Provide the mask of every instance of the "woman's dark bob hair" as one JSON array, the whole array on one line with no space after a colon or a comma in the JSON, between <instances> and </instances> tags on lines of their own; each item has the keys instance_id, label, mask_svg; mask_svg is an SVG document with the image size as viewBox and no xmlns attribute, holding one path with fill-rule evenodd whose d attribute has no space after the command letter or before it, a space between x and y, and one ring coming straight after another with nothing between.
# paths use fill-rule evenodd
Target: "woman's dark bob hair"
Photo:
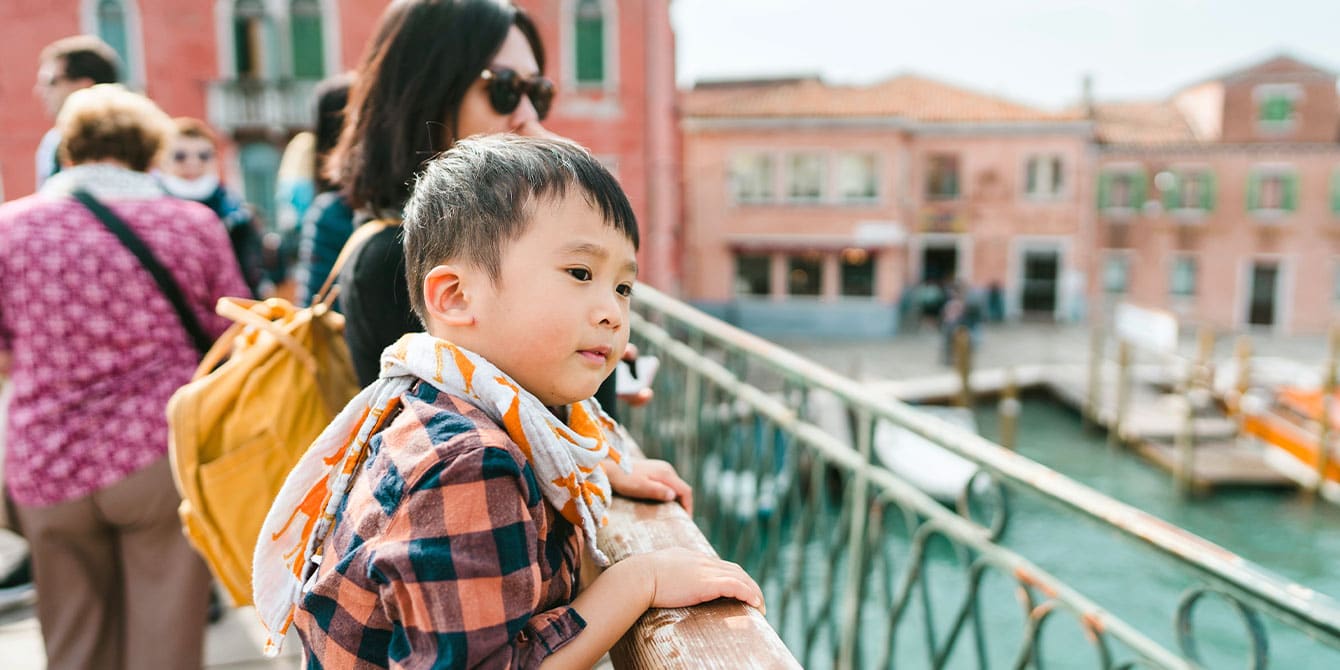
<instances>
[{"instance_id":1,"label":"woman's dark bob hair","mask_svg":"<svg viewBox=\"0 0 1340 670\"><path fill-rule=\"evenodd\" d=\"M411 191L413 178L425 162L456 143L458 130L458 112L465 95L500 49L510 28L515 25L528 41L541 72L545 69L544 49L535 26L523 10L504 0L396 0L383 14L357 72L350 94L341 137L327 164L327 176L339 185L353 208L371 211L374 215L398 217Z\"/></svg>"}]
</instances>

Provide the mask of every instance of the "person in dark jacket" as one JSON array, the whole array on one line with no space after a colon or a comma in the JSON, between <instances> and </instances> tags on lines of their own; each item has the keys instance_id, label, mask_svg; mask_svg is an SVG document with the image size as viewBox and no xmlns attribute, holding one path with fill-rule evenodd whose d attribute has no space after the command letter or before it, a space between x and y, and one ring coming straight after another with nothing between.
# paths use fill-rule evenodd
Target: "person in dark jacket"
<instances>
[{"instance_id":1,"label":"person in dark jacket","mask_svg":"<svg viewBox=\"0 0 1340 670\"><path fill-rule=\"evenodd\" d=\"M225 187L220 178L217 135L203 122L189 117L179 117L173 120L175 132L162 156L158 178L165 191L176 197L203 203L217 215L227 231L243 277L253 297L259 297L264 276L263 247L260 229L253 213L240 196Z\"/></svg>"}]
</instances>

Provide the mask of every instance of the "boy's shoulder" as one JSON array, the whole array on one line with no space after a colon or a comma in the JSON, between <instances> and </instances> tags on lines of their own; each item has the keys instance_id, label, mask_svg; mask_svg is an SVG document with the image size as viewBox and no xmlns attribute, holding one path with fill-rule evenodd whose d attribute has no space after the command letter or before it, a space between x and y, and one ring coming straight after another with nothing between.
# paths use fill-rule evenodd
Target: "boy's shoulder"
<instances>
[{"instance_id":1,"label":"boy's shoulder","mask_svg":"<svg viewBox=\"0 0 1340 670\"><path fill-rule=\"evenodd\" d=\"M505 430L487 414L464 398L440 391L427 383L418 383L406 393L401 412L381 434L381 450L387 451L400 476L411 486L458 463L476 463L489 471L481 476L510 475L525 479L533 479L527 458Z\"/></svg>"}]
</instances>

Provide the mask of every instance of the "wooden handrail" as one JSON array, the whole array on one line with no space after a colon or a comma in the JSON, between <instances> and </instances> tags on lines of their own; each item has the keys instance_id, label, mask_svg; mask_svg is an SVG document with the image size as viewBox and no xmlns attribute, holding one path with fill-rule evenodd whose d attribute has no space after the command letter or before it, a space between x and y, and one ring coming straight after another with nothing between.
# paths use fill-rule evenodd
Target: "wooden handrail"
<instances>
[{"instance_id":1,"label":"wooden handrail","mask_svg":"<svg viewBox=\"0 0 1340 670\"><path fill-rule=\"evenodd\" d=\"M610 652L611 661L617 670L666 669L705 669L800 668L800 665L762 614L739 601L722 599L693 607L648 610ZM616 497L608 513L609 522L599 533L598 546L614 563L636 554L672 547L684 547L716 555L711 546L687 513L676 503L648 503Z\"/></svg>"}]
</instances>

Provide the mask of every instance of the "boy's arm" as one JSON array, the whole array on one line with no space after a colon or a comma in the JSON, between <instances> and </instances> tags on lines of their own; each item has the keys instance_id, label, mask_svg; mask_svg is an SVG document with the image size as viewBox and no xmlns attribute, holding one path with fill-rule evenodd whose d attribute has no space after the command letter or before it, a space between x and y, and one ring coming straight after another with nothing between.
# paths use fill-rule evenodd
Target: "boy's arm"
<instances>
[{"instance_id":1,"label":"boy's arm","mask_svg":"<svg viewBox=\"0 0 1340 670\"><path fill-rule=\"evenodd\" d=\"M370 569L372 579L381 584L381 600L397 631L391 643L393 667L536 667L542 659L575 638L585 623L569 606L537 612L542 594L538 523L531 511L540 499L532 478L505 448L471 448L445 466L430 471L414 481L386 534L400 539L378 547Z\"/></svg>"}]
</instances>

